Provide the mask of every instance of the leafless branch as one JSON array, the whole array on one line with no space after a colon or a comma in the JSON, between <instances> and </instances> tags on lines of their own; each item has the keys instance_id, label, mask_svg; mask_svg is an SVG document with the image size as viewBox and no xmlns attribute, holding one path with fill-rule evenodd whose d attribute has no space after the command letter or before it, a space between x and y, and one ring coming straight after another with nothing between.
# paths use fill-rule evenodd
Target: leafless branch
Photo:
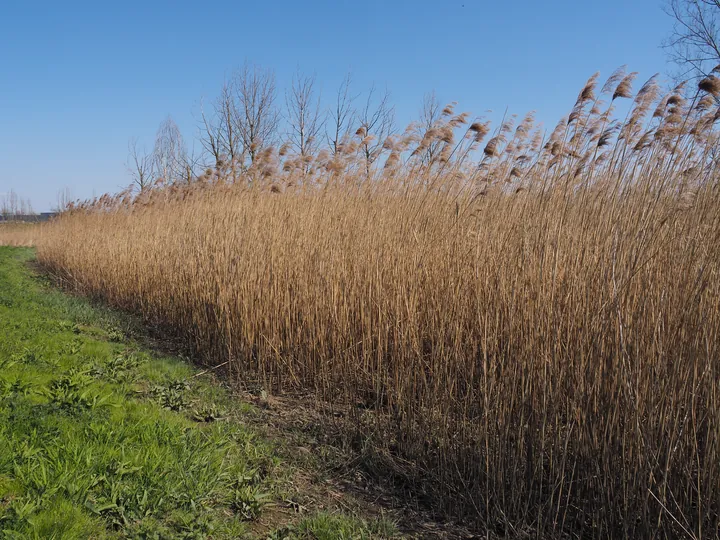
<instances>
[{"instance_id":1,"label":"leafless branch","mask_svg":"<svg viewBox=\"0 0 720 540\"><path fill-rule=\"evenodd\" d=\"M171 183L184 178L185 174L184 166L187 159L187 152L183 138L177 125L169 115L161 124L157 131L155 144L153 154L153 160L154 174L156 178L162 178L164 182Z\"/></svg>"},{"instance_id":2,"label":"leafless branch","mask_svg":"<svg viewBox=\"0 0 720 540\"><path fill-rule=\"evenodd\" d=\"M144 148L140 151L138 150L137 139L132 139L128 145L129 154L126 166L132 177L133 183L141 193L150 187L153 181L152 175L153 173L153 156L147 153Z\"/></svg>"},{"instance_id":3,"label":"leafless branch","mask_svg":"<svg viewBox=\"0 0 720 540\"><path fill-rule=\"evenodd\" d=\"M713 68L720 64L720 0L669 0L664 11L674 19L673 29L670 35L662 44L666 51L670 60L678 67L677 79L682 80L707 76Z\"/></svg>"},{"instance_id":4,"label":"leafless branch","mask_svg":"<svg viewBox=\"0 0 720 540\"><path fill-rule=\"evenodd\" d=\"M271 70L264 70L258 66L246 64L243 68L234 75L232 88L236 102L234 114L234 125L242 142L243 154L248 156L251 164L263 149L273 144L276 136L279 119L279 115L275 106L276 93L275 76Z\"/></svg>"},{"instance_id":5,"label":"leafless branch","mask_svg":"<svg viewBox=\"0 0 720 540\"><path fill-rule=\"evenodd\" d=\"M360 150L365 161L366 174L369 175L372 165L381 154L386 139L395 132L394 119L394 107L390 105L390 93L387 89L376 101L375 96L375 87L373 86L370 91L365 105L360 114L360 128L363 138L360 145Z\"/></svg>"},{"instance_id":6,"label":"leafless branch","mask_svg":"<svg viewBox=\"0 0 720 540\"><path fill-rule=\"evenodd\" d=\"M338 152L342 141L347 138L355 117L356 113L353 107L353 103L358 96L351 94L351 85L352 81L350 72L344 78L337 91L335 103L329 114L327 126L326 137L331 153L334 155Z\"/></svg>"},{"instance_id":7,"label":"leafless branch","mask_svg":"<svg viewBox=\"0 0 720 540\"><path fill-rule=\"evenodd\" d=\"M314 154L318 146L318 136L324 125L324 121L321 117L320 108L320 98L315 96L314 88L315 82L315 76L303 76L298 72L293 78L290 90L286 95L286 106L288 126L288 138L296 153L303 157Z\"/></svg>"},{"instance_id":8,"label":"leafless branch","mask_svg":"<svg viewBox=\"0 0 720 540\"><path fill-rule=\"evenodd\" d=\"M438 100L434 91L424 96L422 108L420 112L420 127L424 133L435 127L441 116L442 108ZM426 150L419 156L424 166L433 162L440 149L441 144L439 140L434 140L428 146Z\"/></svg>"}]
</instances>

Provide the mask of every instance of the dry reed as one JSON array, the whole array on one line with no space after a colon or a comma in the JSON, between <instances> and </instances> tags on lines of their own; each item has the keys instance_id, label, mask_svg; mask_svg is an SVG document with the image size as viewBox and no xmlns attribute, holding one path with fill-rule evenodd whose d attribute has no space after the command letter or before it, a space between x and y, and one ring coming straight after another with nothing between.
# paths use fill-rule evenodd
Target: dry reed
<instances>
[{"instance_id":1,"label":"dry reed","mask_svg":"<svg viewBox=\"0 0 720 540\"><path fill-rule=\"evenodd\" d=\"M717 105L702 97L717 90L717 79L705 80L688 100L679 93L662 96L653 78L633 97L630 86L636 74L615 73L598 97L595 75L581 91L571 114L544 141L529 116L516 130L509 118L493 133L481 119L469 121L448 111L427 134L414 128L383 146L394 157L369 175L357 156L364 132L344 141L339 155L318 154L310 162L270 151L231 184L222 169L211 170L190 184L157 186L134 197L127 193L80 205L35 232L39 261L70 286L136 312L181 334L192 348L218 364L231 358L231 376L239 381L259 376L272 391L308 390L348 415L365 445L391 462L448 513L471 519L498 534L587 537L715 536L720 522L720 198L717 169ZM613 118L613 101L634 98L626 118ZM433 162L420 161L431 141L441 148Z\"/></svg>"}]
</instances>

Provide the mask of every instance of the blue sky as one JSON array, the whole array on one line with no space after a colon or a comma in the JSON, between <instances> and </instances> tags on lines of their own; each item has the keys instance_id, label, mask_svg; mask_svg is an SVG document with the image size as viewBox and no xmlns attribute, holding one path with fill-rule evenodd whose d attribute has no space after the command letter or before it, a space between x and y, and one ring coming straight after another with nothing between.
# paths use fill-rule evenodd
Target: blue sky
<instances>
[{"instance_id":1,"label":"blue sky","mask_svg":"<svg viewBox=\"0 0 720 540\"><path fill-rule=\"evenodd\" d=\"M69 187L75 197L84 198L123 188L130 180L125 168L128 140L135 136L150 149L158 123L171 114L189 142L196 134L200 100L214 98L227 74L247 60L275 70L280 91L286 87L296 69L315 74L324 97L329 99L347 71L352 71L355 91L368 90L373 83L391 90L398 122L402 127L415 118L425 92L435 90L441 102L459 101L458 110L481 114L488 109L523 114L532 109L549 128L571 107L583 82L596 70L606 76L622 64L639 73L638 85L655 73L669 71L660 44L671 28L671 21L662 11L663 0L548 1L423 0L407 1L211 1L44 2L1 0L0 5L0 194L11 189L31 199L36 212L49 209L55 202L58 190Z\"/></svg>"}]
</instances>

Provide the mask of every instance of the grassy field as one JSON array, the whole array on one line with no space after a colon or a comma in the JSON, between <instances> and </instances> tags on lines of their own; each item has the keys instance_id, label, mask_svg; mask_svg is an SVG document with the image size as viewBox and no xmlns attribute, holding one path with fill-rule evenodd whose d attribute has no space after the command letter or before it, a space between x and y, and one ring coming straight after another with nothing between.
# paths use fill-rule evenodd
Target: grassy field
<instances>
[{"instance_id":1,"label":"grassy field","mask_svg":"<svg viewBox=\"0 0 720 540\"><path fill-rule=\"evenodd\" d=\"M136 323L123 315L90 305L86 300L56 292L29 269L35 253L29 249L0 247L0 536L7 539L170 538L375 538L395 536L394 526L387 520L365 520L337 513L323 512L284 515L276 510L287 507L293 492L293 467L279 456L277 443L270 442L240 421L251 406L230 398L227 391L184 361L149 350L137 340Z\"/></svg>"},{"instance_id":2,"label":"grassy field","mask_svg":"<svg viewBox=\"0 0 720 540\"><path fill-rule=\"evenodd\" d=\"M486 533L512 537L639 538L713 536L720 526L720 181L717 166L720 149L720 79L714 76L665 91L654 76L633 92L635 74L620 69L601 86L597 73L582 87L574 104L551 132L535 124L533 113L521 118L506 115L495 129L484 118L456 112L454 103L438 110L434 121L377 141L369 124L349 132L340 144L309 154L295 153L291 146L252 148L234 158L218 155L207 170L189 177L157 178L138 192L127 191L76 204L49 223L0 234L0 242L35 245L42 270L71 290L134 313L173 336L209 366L222 366L226 380L237 388L261 387L270 395L304 395L328 425L341 426L344 441L377 476L392 478L445 514Z\"/></svg>"}]
</instances>

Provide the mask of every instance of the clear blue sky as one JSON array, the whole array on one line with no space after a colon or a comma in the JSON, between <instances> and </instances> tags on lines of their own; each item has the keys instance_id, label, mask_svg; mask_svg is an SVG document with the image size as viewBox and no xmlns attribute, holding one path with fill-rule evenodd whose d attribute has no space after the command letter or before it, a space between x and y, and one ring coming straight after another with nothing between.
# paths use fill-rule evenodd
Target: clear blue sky
<instances>
[{"instance_id":1,"label":"clear blue sky","mask_svg":"<svg viewBox=\"0 0 720 540\"><path fill-rule=\"evenodd\" d=\"M188 141L195 136L200 99L213 99L227 74L247 60L275 70L279 89L285 88L296 68L315 75L325 97L329 98L348 69L352 71L356 91L387 86L392 93L398 123L404 127L418 112L423 94L434 89L442 102L459 101L458 109L480 114L487 109L523 114L533 108L548 127L569 110L584 81L598 69L604 78L622 64L641 73L636 86L655 73L669 71L660 43L670 30L671 22L661 9L663 0L544 0L489 1L481 0L243 1L200 1L44 2L1 0L0 5L0 194L12 188L22 196L31 198L36 211L48 210L55 202L57 191L67 186L80 199L120 189L130 182L125 166L128 140L135 136L150 149L158 124L170 113Z\"/></svg>"}]
</instances>

